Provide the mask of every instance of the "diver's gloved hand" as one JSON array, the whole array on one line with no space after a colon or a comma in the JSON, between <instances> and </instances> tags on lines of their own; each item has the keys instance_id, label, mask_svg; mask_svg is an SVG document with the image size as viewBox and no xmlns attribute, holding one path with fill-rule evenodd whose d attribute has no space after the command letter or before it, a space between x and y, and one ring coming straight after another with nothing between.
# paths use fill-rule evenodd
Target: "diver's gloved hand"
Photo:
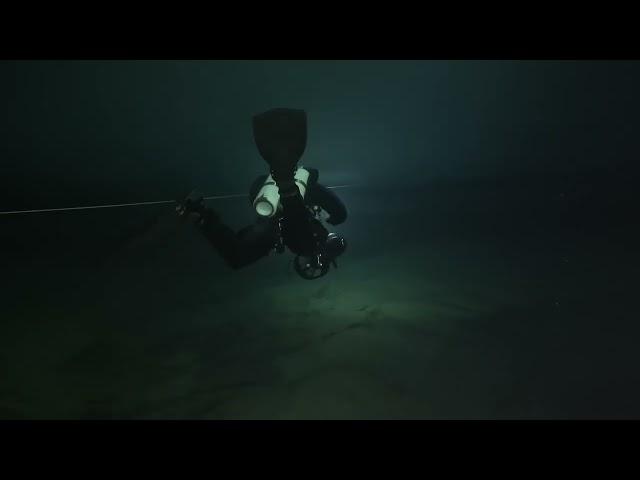
<instances>
[{"instance_id":1,"label":"diver's gloved hand","mask_svg":"<svg viewBox=\"0 0 640 480\"><path fill-rule=\"evenodd\" d=\"M205 210L204 200L203 195L198 192L194 190L182 201L178 202L178 206L176 207L176 211L179 217L184 217L188 216L193 213L202 215Z\"/></svg>"}]
</instances>

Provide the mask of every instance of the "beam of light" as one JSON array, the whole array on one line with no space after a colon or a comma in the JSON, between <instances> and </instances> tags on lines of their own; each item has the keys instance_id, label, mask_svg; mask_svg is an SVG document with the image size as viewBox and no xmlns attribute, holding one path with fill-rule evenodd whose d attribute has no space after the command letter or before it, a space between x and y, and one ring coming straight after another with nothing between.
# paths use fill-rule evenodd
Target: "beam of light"
<instances>
[{"instance_id":1,"label":"beam of light","mask_svg":"<svg viewBox=\"0 0 640 480\"><path fill-rule=\"evenodd\" d=\"M161 201L152 201L131 203L111 204L103 205L81 206L58 208L4 211L0 212L0 215L9 215L35 213L61 212L83 210L127 207L136 206L156 205L165 204L175 204L180 203L175 200L163 200ZM248 194L231 194L229 195L223 195L202 197L205 200L211 200L248 197ZM345 185L329 186L330 189L343 188L355 186L353 183L349 185Z\"/></svg>"}]
</instances>

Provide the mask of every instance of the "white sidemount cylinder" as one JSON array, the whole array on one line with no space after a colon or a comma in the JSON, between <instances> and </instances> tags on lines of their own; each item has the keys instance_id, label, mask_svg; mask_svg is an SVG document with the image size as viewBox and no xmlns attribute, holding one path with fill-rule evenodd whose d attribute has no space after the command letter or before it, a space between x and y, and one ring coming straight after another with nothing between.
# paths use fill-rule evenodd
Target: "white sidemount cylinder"
<instances>
[{"instance_id":1,"label":"white sidemount cylinder","mask_svg":"<svg viewBox=\"0 0 640 480\"><path fill-rule=\"evenodd\" d=\"M271 175L269 175L255 198L253 204L256 211L260 216L271 217L281 208L279 190ZM304 198L306 192L309 173L306 169L300 167L296 170L295 177L295 182L299 190L302 197Z\"/></svg>"},{"instance_id":2,"label":"white sidemount cylinder","mask_svg":"<svg viewBox=\"0 0 640 480\"><path fill-rule=\"evenodd\" d=\"M256 211L260 216L270 217L274 215L279 205L280 198L278 189L271 175L269 175L255 198L253 204Z\"/></svg>"},{"instance_id":3,"label":"white sidemount cylinder","mask_svg":"<svg viewBox=\"0 0 640 480\"><path fill-rule=\"evenodd\" d=\"M295 177L294 177L296 185L297 185L301 195L304 199L307 188L308 181L310 174L307 170L300 166L296 171Z\"/></svg>"}]
</instances>

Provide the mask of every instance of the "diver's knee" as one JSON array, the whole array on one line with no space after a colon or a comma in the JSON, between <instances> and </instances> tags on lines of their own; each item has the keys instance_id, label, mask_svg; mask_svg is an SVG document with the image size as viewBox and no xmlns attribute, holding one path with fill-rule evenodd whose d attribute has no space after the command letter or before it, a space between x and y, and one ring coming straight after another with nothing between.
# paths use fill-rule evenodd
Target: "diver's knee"
<instances>
[{"instance_id":1,"label":"diver's knee","mask_svg":"<svg viewBox=\"0 0 640 480\"><path fill-rule=\"evenodd\" d=\"M245 265L238 261L234 259L225 259L226 261L227 266L232 270L237 271L243 268Z\"/></svg>"},{"instance_id":2,"label":"diver's knee","mask_svg":"<svg viewBox=\"0 0 640 480\"><path fill-rule=\"evenodd\" d=\"M251 263L244 259L238 255L233 256L225 257L225 262L230 269L237 271L242 269Z\"/></svg>"}]
</instances>

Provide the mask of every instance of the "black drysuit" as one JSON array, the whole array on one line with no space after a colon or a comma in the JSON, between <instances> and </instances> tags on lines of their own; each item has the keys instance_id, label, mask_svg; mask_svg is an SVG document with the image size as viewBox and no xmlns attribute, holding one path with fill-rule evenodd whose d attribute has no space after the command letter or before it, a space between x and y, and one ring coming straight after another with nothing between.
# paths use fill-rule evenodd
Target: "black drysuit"
<instances>
[{"instance_id":1,"label":"black drysuit","mask_svg":"<svg viewBox=\"0 0 640 480\"><path fill-rule=\"evenodd\" d=\"M207 208L202 213L198 228L231 268L238 269L253 263L265 256L280 245L285 246L295 254L312 256L329 233L313 215L311 208L320 207L330 215L326 222L334 226L343 223L347 216L347 210L342 202L333 191L318 183L318 170L309 168L310 175L304 200L297 189L294 196L281 198L282 210L272 217L258 217L255 223L235 232L221 221L220 217L212 210ZM251 187L249 197L251 205L268 175L264 175L257 178Z\"/></svg>"}]
</instances>

